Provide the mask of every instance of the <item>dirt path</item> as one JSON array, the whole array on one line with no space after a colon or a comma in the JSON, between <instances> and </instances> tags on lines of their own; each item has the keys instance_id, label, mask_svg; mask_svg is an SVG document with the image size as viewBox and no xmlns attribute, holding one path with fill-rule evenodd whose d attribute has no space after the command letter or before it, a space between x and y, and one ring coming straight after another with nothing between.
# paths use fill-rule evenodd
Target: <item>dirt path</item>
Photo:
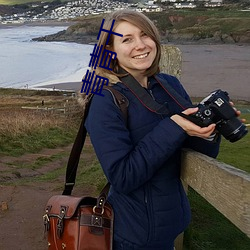
<instances>
[{"instance_id":1,"label":"dirt path","mask_svg":"<svg viewBox=\"0 0 250 250\"><path fill-rule=\"evenodd\" d=\"M42 217L44 213L44 208L46 203L50 196L61 193L64 182L64 170L52 181L41 181L36 181L38 177L44 176L49 172L59 169L66 165L71 146L54 149L46 149L37 154L28 154L21 157L2 157L0 160L0 221L0 250L43 250L47 249L47 242L44 236L43 222ZM50 159L54 156L56 159L33 169L29 167L33 164L36 165L39 159ZM74 194L80 193L84 196L84 190L74 190ZM6 210L6 203L8 207Z\"/></svg>"}]
</instances>

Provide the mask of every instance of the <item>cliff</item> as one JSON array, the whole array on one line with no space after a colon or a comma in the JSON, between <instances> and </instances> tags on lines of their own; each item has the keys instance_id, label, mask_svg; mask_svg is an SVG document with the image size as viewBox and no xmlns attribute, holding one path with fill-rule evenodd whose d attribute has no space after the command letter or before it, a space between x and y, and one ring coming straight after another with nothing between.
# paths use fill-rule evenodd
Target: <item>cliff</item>
<instances>
[{"instance_id":1,"label":"cliff","mask_svg":"<svg viewBox=\"0 0 250 250\"><path fill-rule=\"evenodd\" d=\"M149 18L154 21L161 34L162 40L163 43L170 42L175 42L184 43L188 42L205 43L239 43L250 44L250 17L237 17L217 16L219 17L208 15L174 15L163 12L159 13L148 13ZM96 38L100 27L101 21L104 16L96 16L98 17L86 18L80 18L77 23L71 26L67 29L56 34L50 35L43 37L33 39L39 41L64 41L82 43L82 44L97 42Z\"/></svg>"}]
</instances>

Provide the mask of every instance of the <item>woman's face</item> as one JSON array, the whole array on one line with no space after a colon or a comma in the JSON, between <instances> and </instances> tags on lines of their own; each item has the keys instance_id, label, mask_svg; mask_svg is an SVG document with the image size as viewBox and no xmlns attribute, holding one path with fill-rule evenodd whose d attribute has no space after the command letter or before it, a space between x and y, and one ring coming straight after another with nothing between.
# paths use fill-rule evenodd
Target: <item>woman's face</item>
<instances>
[{"instance_id":1,"label":"woman's face","mask_svg":"<svg viewBox=\"0 0 250 250\"><path fill-rule=\"evenodd\" d=\"M133 75L142 74L151 66L156 56L157 50L155 42L141 30L137 26L125 21L121 21L114 30L114 31L123 35L123 37L117 36L114 35L113 47L112 50L117 53L118 64L128 72Z\"/></svg>"}]
</instances>

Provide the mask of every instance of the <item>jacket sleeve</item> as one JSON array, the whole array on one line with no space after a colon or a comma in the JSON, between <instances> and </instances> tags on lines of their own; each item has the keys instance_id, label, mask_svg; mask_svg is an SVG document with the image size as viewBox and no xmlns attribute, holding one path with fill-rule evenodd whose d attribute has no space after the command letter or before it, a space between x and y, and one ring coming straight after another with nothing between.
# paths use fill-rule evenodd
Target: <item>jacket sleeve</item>
<instances>
[{"instance_id":1,"label":"jacket sleeve","mask_svg":"<svg viewBox=\"0 0 250 250\"><path fill-rule=\"evenodd\" d=\"M162 120L134 146L131 140L129 131L125 125L121 112L114 102L110 93L104 90L105 97L94 95L85 125L89 134L97 156L108 180L116 191L123 193L128 193L137 188L149 180L154 174L167 160L175 151L180 149L187 136L183 129L173 122L169 117Z\"/></svg>"},{"instance_id":2,"label":"jacket sleeve","mask_svg":"<svg viewBox=\"0 0 250 250\"><path fill-rule=\"evenodd\" d=\"M219 152L219 148L221 140L221 135L219 134L217 135L216 135L214 139L211 141L204 139L196 137L189 137L186 141L184 145L184 147L192 149L196 151L204 154L211 157L216 158Z\"/></svg>"}]
</instances>

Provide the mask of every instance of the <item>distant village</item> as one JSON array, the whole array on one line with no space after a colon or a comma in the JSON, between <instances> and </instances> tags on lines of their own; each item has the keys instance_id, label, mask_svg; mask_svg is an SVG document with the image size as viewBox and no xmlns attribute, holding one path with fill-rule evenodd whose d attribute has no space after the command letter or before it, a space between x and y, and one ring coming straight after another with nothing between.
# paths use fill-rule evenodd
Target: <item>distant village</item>
<instances>
[{"instance_id":1,"label":"distant village","mask_svg":"<svg viewBox=\"0 0 250 250\"><path fill-rule=\"evenodd\" d=\"M15 23L20 24L28 22L46 22L51 20L62 21L71 19L82 16L97 15L105 13L109 13L115 10L120 9L133 9L140 12L160 12L169 9L185 9L183 8L193 9L201 6L203 7L212 8L221 7L223 4L223 0L157 0L159 1L148 0L147 2L129 3L115 1L103 0L77 0L79 1L58 2L60 3L52 7L49 3L43 2L38 2L30 4L29 8L22 12L19 11L10 15L6 14L0 15L0 23L4 24L8 24Z\"/></svg>"}]
</instances>

